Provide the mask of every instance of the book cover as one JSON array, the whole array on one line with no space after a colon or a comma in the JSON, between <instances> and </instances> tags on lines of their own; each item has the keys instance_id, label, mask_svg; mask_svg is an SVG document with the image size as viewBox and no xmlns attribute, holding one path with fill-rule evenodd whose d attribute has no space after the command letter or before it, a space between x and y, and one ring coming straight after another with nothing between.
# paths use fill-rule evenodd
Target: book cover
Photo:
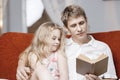
<instances>
[{"instance_id":1,"label":"book cover","mask_svg":"<svg viewBox=\"0 0 120 80\"><path fill-rule=\"evenodd\" d=\"M89 74L89 73L94 74L98 76L106 72L107 71L108 61L108 56L104 54L102 54L96 59L92 60L90 59L86 56L82 54L81 54L77 57L76 62L76 69L77 73L82 74L82 75Z\"/></svg>"}]
</instances>

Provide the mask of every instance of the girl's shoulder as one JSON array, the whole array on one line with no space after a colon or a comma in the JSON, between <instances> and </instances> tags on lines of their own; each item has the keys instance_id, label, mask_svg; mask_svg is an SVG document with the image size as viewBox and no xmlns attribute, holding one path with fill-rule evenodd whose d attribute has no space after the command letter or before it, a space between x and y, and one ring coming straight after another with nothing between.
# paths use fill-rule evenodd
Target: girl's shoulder
<instances>
[{"instance_id":1,"label":"girl's shoulder","mask_svg":"<svg viewBox=\"0 0 120 80\"><path fill-rule=\"evenodd\" d=\"M28 57L28 58L31 62L32 60L36 61L37 59L37 57L34 52L30 52L29 56Z\"/></svg>"},{"instance_id":2,"label":"girl's shoulder","mask_svg":"<svg viewBox=\"0 0 120 80\"><path fill-rule=\"evenodd\" d=\"M57 54L58 60L63 60L68 58L66 56L65 53L63 54L62 52L58 52Z\"/></svg>"},{"instance_id":3,"label":"girl's shoulder","mask_svg":"<svg viewBox=\"0 0 120 80\"><path fill-rule=\"evenodd\" d=\"M34 52L30 52L30 53L28 57L29 64L31 68L34 68L34 64L35 65L37 61L37 57Z\"/></svg>"}]
</instances>

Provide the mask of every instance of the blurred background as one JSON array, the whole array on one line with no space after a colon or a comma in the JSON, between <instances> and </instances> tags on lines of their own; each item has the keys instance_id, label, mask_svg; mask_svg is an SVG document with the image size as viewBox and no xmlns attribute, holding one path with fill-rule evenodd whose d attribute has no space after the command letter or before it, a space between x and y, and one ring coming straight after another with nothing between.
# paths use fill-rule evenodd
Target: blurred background
<instances>
[{"instance_id":1,"label":"blurred background","mask_svg":"<svg viewBox=\"0 0 120 80\"><path fill-rule=\"evenodd\" d=\"M0 34L1 34L2 22L2 0L0 0Z\"/></svg>"},{"instance_id":2,"label":"blurred background","mask_svg":"<svg viewBox=\"0 0 120 80\"><path fill-rule=\"evenodd\" d=\"M60 18L61 18L61 13L66 6L72 4L80 5L84 9L86 13L88 18L89 28L89 33L104 32L109 31L120 30L120 0L0 0L0 33L13 32L33 33L34 33L41 23L48 21L52 21L62 26L64 26L63 25Z\"/></svg>"}]
</instances>

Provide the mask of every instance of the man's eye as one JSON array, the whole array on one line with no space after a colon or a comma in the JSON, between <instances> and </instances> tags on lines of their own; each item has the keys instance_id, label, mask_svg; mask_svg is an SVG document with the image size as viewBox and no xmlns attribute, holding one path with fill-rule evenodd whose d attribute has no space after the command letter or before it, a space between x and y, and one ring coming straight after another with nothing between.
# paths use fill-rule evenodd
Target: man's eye
<instances>
[{"instance_id":1,"label":"man's eye","mask_svg":"<svg viewBox=\"0 0 120 80\"><path fill-rule=\"evenodd\" d=\"M86 22L82 21L78 24L81 25L82 25Z\"/></svg>"},{"instance_id":2,"label":"man's eye","mask_svg":"<svg viewBox=\"0 0 120 80\"><path fill-rule=\"evenodd\" d=\"M70 27L74 28L76 25L77 24L74 24L70 26Z\"/></svg>"}]
</instances>

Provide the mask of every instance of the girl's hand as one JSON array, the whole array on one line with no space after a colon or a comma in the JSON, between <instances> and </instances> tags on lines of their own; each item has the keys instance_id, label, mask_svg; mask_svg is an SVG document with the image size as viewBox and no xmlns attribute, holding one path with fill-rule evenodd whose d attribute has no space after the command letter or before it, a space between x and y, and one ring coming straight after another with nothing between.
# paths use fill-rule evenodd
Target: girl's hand
<instances>
[{"instance_id":1,"label":"girl's hand","mask_svg":"<svg viewBox=\"0 0 120 80\"><path fill-rule=\"evenodd\" d=\"M87 80L101 80L99 77L93 74L87 74L85 75L86 79Z\"/></svg>"}]
</instances>

